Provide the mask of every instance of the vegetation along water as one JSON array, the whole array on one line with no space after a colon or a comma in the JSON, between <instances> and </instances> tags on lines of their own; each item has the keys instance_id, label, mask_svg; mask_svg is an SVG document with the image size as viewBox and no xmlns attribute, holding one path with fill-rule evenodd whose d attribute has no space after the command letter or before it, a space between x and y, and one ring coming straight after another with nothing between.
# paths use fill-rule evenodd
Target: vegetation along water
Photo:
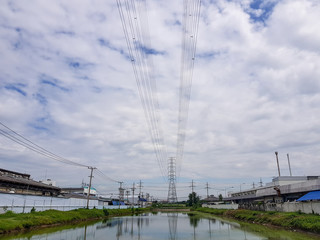
<instances>
[{"instance_id":1,"label":"vegetation along water","mask_svg":"<svg viewBox=\"0 0 320 240\"><path fill-rule=\"evenodd\" d=\"M150 212L135 215L111 217L96 221L84 222L79 222L71 224L57 226L50 228L42 228L24 232L20 232L14 235L6 234L0 236L0 240L36 240L40 240L44 239L48 240L59 239L71 240L75 239L94 240L107 239L130 240L205 240L213 239L228 240L242 239L251 240L280 239L301 240L312 240L319 239L319 235L315 235L277 229L266 227L261 225L245 223L244 224L214 217L210 214L198 212L181 213L173 212Z\"/></svg>"},{"instance_id":2,"label":"vegetation along water","mask_svg":"<svg viewBox=\"0 0 320 240\"><path fill-rule=\"evenodd\" d=\"M0 232L3 238L10 232L15 234L29 230L42 229L45 227L52 226L71 224L69 227L74 226L80 227L89 224L84 221L97 221L106 220L111 221L114 217L125 216L130 216L137 215L142 213L151 212L155 213L154 209L150 208L145 208L143 209L105 209L101 210L97 209L79 209L65 212L54 210L50 210L42 212L35 212L20 214L16 214L10 211L4 214L0 215ZM269 232L263 228L263 225L269 225L280 226L282 230L277 230L285 232L284 229L290 230L292 231L301 230L320 234L320 216L313 214L303 214L298 212L294 213L264 212L245 210L222 210L207 208L196 208L191 211L183 214L188 214L189 218L193 217L195 219L217 219L217 216L223 219L235 219L239 221L240 226L250 229L250 231L258 233L261 232ZM166 213L168 217L175 212L189 210L180 206L176 206L175 211ZM320 239L319 234L315 239ZM159 206L157 206L157 211L159 211ZM221 220L225 222L227 220Z\"/></svg>"}]
</instances>

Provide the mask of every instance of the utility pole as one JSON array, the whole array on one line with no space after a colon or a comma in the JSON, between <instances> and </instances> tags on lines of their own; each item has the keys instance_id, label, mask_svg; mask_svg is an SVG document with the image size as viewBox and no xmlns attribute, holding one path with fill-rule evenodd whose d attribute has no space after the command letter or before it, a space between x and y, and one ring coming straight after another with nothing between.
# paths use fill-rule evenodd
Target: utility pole
<instances>
[{"instance_id":1,"label":"utility pole","mask_svg":"<svg viewBox=\"0 0 320 240\"><path fill-rule=\"evenodd\" d=\"M130 190L126 190L127 202L128 204L129 202L129 196Z\"/></svg>"},{"instance_id":2,"label":"utility pole","mask_svg":"<svg viewBox=\"0 0 320 240\"><path fill-rule=\"evenodd\" d=\"M139 186L139 196L141 197L142 183L140 179Z\"/></svg>"},{"instance_id":3,"label":"utility pole","mask_svg":"<svg viewBox=\"0 0 320 240\"><path fill-rule=\"evenodd\" d=\"M208 199L209 197L209 190L208 192L209 188L208 181L206 184L207 196Z\"/></svg>"},{"instance_id":4,"label":"utility pole","mask_svg":"<svg viewBox=\"0 0 320 240\"><path fill-rule=\"evenodd\" d=\"M93 170L97 168L94 167L89 167L87 168L91 170L90 176L89 176L90 178L88 191L87 196L87 209L89 209L89 200L91 187L93 174Z\"/></svg>"},{"instance_id":5,"label":"utility pole","mask_svg":"<svg viewBox=\"0 0 320 240\"><path fill-rule=\"evenodd\" d=\"M134 205L134 197L135 187L135 183L133 183L132 192L132 208Z\"/></svg>"},{"instance_id":6,"label":"utility pole","mask_svg":"<svg viewBox=\"0 0 320 240\"><path fill-rule=\"evenodd\" d=\"M262 178L260 178L260 182L258 183L260 183L260 187L264 186L263 185Z\"/></svg>"},{"instance_id":7,"label":"utility pole","mask_svg":"<svg viewBox=\"0 0 320 240\"><path fill-rule=\"evenodd\" d=\"M279 163L278 156L278 152L277 151L275 152L277 163L278 170L279 178L281 176L280 171Z\"/></svg>"},{"instance_id":8,"label":"utility pole","mask_svg":"<svg viewBox=\"0 0 320 240\"><path fill-rule=\"evenodd\" d=\"M290 176L292 176L291 167L290 163L289 154L287 154L288 164L289 166Z\"/></svg>"},{"instance_id":9,"label":"utility pole","mask_svg":"<svg viewBox=\"0 0 320 240\"><path fill-rule=\"evenodd\" d=\"M190 186L192 190L192 194L194 191L194 181L192 180L191 186Z\"/></svg>"},{"instance_id":10,"label":"utility pole","mask_svg":"<svg viewBox=\"0 0 320 240\"><path fill-rule=\"evenodd\" d=\"M139 203L140 206L140 204L143 205L143 203L144 202L140 201L140 198L142 198L141 194L142 192L141 193L142 187L142 183L140 179L139 185L139 201L138 199Z\"/></svg>"},{"instance_id":11,"label":"utility pole","mask_svg":"<svg viewBox=\"0 0 320 240\"><path fill-rule=\"evenodd\" d=\"M122 187L123 182L117 182L120 184L119 191L119 207L120 209L121 201L124 197L124 189Z\"/></svg>"}]
</instances>

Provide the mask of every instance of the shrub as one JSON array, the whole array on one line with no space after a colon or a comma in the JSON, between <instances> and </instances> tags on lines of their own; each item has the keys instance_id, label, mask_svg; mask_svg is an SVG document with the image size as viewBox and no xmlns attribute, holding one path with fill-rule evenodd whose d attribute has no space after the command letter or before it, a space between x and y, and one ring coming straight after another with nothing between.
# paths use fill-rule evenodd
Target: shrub
<instances>
[{"instance_id":1,"label":"shrub","mask_svg":"<svg viewBox=\"0 0 320 240\"><path fill-rule=\"evenodd\" d=\"M103 211L105 216L109 216L109 211L107 209L103 208Z\"/></svg>"}]
</instances>

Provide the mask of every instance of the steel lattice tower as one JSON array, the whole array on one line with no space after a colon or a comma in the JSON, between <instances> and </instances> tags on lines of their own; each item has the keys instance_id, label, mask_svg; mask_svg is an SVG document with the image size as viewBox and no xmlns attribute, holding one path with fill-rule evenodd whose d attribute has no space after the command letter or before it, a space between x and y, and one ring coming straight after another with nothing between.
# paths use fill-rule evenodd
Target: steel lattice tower
<instances>
[{"instance_id":1,"label":"steel lattice tower","mask_svg":"<svg viewBox=\"0 0 320 240\"><path fill-rule=\"evenodd\" d=\"M169 183L168 198L168 202L177 202L176 185L176 160L174 157L170 157L168 161L168 177Z\"/></svg>"}]
</instances>

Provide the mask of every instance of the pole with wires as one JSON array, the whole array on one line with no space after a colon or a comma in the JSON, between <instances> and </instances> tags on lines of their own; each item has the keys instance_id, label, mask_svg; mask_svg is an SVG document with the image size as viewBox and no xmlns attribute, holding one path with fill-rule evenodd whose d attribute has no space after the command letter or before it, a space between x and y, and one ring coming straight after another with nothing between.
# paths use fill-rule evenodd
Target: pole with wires
<instances>
[{"instance_id":1,"label":"pole with wires","mask_svg":"<svg viewBox=\"0 0 320 240\"><path fill-rule=\"evenodd\" d=\"M89 167L87 168L91 170L90 176L89 176L90 178L88 191L87 196L87 209L89 209L89 203L90 193L92 181L93 175L93 170L97 168L94 167Z\"/></svg>"},{"instance_id":2,"label":"pole with wires","mask_svg":"<svg viewBox=\"0 0 320 240\"><path fill-rule=\"evenodd\" d=\"M135 187L135 183L133 183L132 192L132 207L134 207L134 197Z\"/></svg>"}]
</instances>

